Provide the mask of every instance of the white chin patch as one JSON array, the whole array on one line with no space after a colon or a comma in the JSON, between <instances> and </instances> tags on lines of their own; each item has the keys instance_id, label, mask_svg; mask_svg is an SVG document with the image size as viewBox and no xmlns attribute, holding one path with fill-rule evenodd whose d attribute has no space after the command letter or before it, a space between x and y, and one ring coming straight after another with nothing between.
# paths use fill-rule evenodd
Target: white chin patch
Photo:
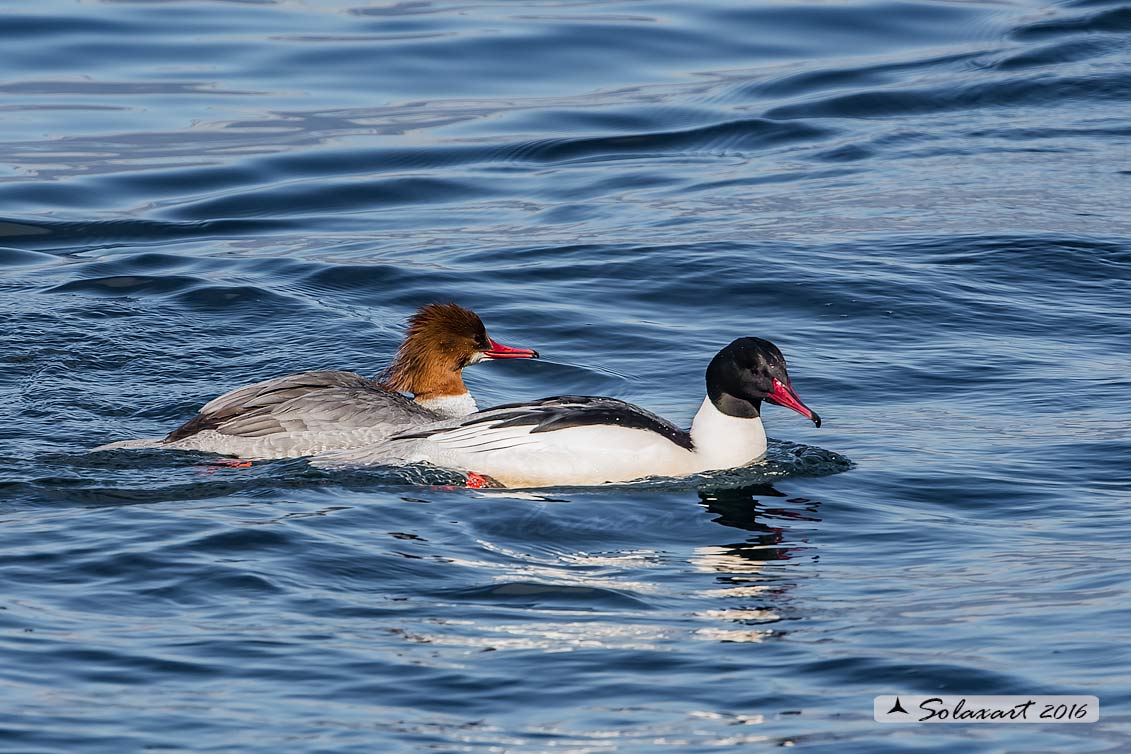
<instances>
[{"instance_id":1,"label":"white chin patch","mask_svg":"<svg viewBox=\"0 0 1131 754\"><path fill-rule=\"evenodd\" d=\"M476 412L478 408L476 402L469 392L458 395L444 396L426 399L416 399L418 404L445 417L461 417Z\"/></svg>"}]
</instances>

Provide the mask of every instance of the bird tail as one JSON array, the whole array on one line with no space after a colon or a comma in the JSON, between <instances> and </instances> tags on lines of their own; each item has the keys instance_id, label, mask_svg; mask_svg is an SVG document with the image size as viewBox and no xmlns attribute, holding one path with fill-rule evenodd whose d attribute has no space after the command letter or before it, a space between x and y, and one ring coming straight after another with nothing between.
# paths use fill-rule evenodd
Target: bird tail
<instances>
[{"instance_id":1,"label":"bird tail","mask_svg":"<svg viewBox=\"0 0 1131 754\"><path fill-rule=\"evenodd\" d=\"M93 448L91 452L112 450L131 449L151 449L160 447L163 443L164 437L156 437L152 438L141 438L119 441L106 444Z\"/></svg>"}]
</instances>

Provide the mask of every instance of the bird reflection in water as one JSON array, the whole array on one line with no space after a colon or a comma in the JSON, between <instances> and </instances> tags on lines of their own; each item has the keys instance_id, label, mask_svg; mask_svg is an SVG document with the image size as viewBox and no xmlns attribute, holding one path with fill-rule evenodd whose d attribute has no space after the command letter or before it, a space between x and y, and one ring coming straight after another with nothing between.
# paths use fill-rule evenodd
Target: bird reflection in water
<instances>
[{"instance_id":1,"label":"bird reflection in water","mask_svg":"<svg viewBox=\"0 0 1131 754\"><path fill-rule=\"evenodd\" d=\"M743 541L696 548L691 560L692 565L701 572L717 574L716 587L700 591L700 596L716 599L741 600L742 604L696 612L697 616L725 624L701 628L696 632L699 638L737 642L760 642L782 632L766 627L787 618L788 594L798 574L780 566L790 566L812 548L794 527L776 526L777 522L818 522L818 502L800 498L789 498L790 507L769 506L761 501L767 498L786 498L785 494L768 484L728 489L703 489L699 491L700 504L716 516L713 521L724 526L745 530L751 533Z\"/></svg>"}]
</instances>

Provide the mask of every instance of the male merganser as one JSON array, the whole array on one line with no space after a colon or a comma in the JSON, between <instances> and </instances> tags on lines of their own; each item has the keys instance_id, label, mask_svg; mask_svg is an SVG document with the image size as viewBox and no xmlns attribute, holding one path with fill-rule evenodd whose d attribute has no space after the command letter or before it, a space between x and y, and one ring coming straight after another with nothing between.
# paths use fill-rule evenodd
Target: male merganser
<instances>
[{"instance_id":1,"label":"male merganser","mask_svg":"<svg viewBox=\"0 0 1131 754\"><path fill-rule=\"evenodd\" d=\"M296 457L377 442L403 429L474 413L478 409L462 378L462 368L488 359L539 358L536 350L507 347L490 338L478 315L453 303L425 305L409 321L406 335L391 365L375 380L352 372L323 370L302 372L249 385L226 393L205 404L193 418L163 438L151 438L113 443L94 449L161 448L204 451L255 459ZM401 393L412 393L412 400Z\"/></svg>"},{"instance_id":2,"label":"male merganser","mask_svg":"<svg viewBox=\"0 0 1131 754\"><path fill-rule=\"evenodd\" d=\"M374 446L323 454L311 460L316 466L337 467L364 464L426 463L488 477L508 487L587 485L629 481L651 476L681 476L744 465L762 456L768 446L759 411L763 400L793 409L821 427L820 417L804 405L791 386L784 357L776 346L766 340L750 337L734 340L713 358L706 371L707 394L688 431L639 407L611 397L560 396L527 403L506 404L463 417L403 431Z\"/></svg>"}]
</instances>

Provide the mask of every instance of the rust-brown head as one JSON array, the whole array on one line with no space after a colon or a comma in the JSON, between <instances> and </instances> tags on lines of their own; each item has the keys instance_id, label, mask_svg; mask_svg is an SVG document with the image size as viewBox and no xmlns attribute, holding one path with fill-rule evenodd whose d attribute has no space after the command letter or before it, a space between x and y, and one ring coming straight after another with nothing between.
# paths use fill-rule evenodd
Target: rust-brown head
<instances>
[{"instance_id":1,"label":"rust-brown head","mask_svg":"<svg viewBox=\"0 0 1131 754\"><path fill-rule=\"evenodd\" d=\"M540 357L533 349L512 348L498 343L489 337L481 320L475 313L454 303L425 305L409 319L406 335L393 362L380 377L380 381L390 389L413 394L417 400L459 395L468 392L460 374L466 366L485 360Z\"/></svg>"}]
</instances>

